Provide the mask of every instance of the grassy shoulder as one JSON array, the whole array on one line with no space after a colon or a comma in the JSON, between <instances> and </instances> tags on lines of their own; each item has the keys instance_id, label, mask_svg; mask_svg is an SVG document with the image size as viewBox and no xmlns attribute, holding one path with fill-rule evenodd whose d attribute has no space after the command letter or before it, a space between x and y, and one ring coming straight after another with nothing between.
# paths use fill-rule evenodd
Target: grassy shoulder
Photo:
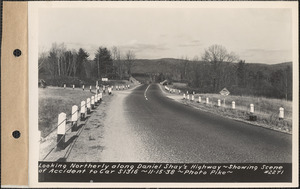
<instances>
[{"instance_id":1,"label":"grassy shoulder","mask_svg":"<svg viewBox=\"0 0 300 189\"><path fill-rule=\"evenodd\" d=\"M67 117L67 121L71 116L72 105L76 105L80 108L81 101L85 101L90 98L95 94L95 86L92 86L92 90L91 92L87 86L85 90L83 90L80 88L76 88L73 90L72 88L68 87L64 89L63 87L55 87L39 88L39 97L38 101L39 105L38 120L39 129L41 132L41 136L44 137L48 134L55 129L58 121L58 115L62 112L66 113ZM137 84L128 81L122 80L117 80L115 81L110 81L109 85L126 85L130 84L131 87ZM104 99L106 94L103 94Z\"/></svg>"},{"instance_id":2,"label":"grassy shoulder","mask_svg":"<svg viewBox=\"0 0 300 189\"><path fill-rule=\"evenodd\" d=\"M104 148L103 147L103 135L106 124L104 120L108 119L108 110L111 106L112 102L120 100L117 93L125 94L127 89L119 91L113 91L111 96L106 93L103 96L103 101L93 110L91 112L84 121L78 120L77 125L79 129L75 131L70 130L71 124L67 122L65 140L66 148L58 150L56 148L57 140L56 129L58 114L64 111L67 115L71 115L71 106L75 104L80 105L81 100L85 100L94 94L89 91L77 89L74 90L69 88L64 89L57 87L48 87L44 89L40 89L39 98L40 107L39 108L39 127L42 132L42 139L40 143L40 160L63 161L68 158L71 161L99 161L100 154ZM119 110L119 105L114 107ZM72 116L67 116L68 120ZM132 86L131 90L136 86Z\"/></svg>"},{"instance_id":3,"label":"grassy shoulder","mask_svg":"<svg viewBox=\"0 0 300 189\"><path fill-rule=\"evenodd\" d=\"M45 88L39 88L39 114L38 119L39 129L41 132L41 136L43 137L49 133L53 129L56 127L58 120L58 114L62 112L67 113L67 119L69 119L71 114L72 106L75 105L80 106L81 101L86 101L87 98L91 98L91 95L96 95L88 90L75 89L67 88L65 89L61 87L49 87Z\"/></svg>"},{"instance_id":4,"label":"grassy shoulder","mask_svg":"<svg viewBox=\"0 0 300 189\"><path fill-rule=\"evenodd\" d=\"M190 100L183 99L183 93L179 94L178 90L173 86L167 86L172 89L175 89L175 93L170 93L163 88L161 89L167 92L167 96L178 101L187 105L192 106L199 109L233 119L240 121L246 122L251 124L264 127L283 132L292 134L292 102L278 99L272 99L260 97L242 96L238 96L230 95L225 97L219 94L194 94L194 101L191 101L191 93L190 96ZM254 113L257 117L256 121L249 121L250 111L250 104L254 104ZM279 119L279 110L280 106L284 108L284 119L282 120ZM235 101L235 109L232 109L232 101ZM218 107L218 102L219 98L222 102L220 107ZM206 98L209 98L209 104L206 103ZM201 97L201 102L199 102L199 97ZM225 107L224 104L224 98L225 100Z\"/></svg>"}]
</instances>

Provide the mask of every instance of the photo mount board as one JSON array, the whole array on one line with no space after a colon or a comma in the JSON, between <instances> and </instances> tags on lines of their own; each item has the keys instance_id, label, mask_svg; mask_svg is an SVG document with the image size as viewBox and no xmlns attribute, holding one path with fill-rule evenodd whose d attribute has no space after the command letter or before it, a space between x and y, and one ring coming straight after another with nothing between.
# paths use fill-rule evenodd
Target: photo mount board
<instances>
[{"instance_id":1,"label":"photo mount board","mask_svg":"<svg viewBox=\"0 0 300 189\"><path fill-rule=\"evenodd\" d=\"M28 16L27 2L3 2L3 30L2 35L1 78L2 78L1 85L1 126L1 143L2 141L1 156L2 160L1 164L2 174L1 185L28 185L28 153L29 149L28 140L28 82L28 64L27 60L28 56L27 31L28 31L27 24L27 14ZM17 58L12 53L15 48L22 50L22 55ZM21 137L17 139L12 138L12 132L16 130L20 131ZM94 183L86 183L84 186L96 187L100 187ZM298 175L293 175L293 181L298 178ZM13 26L14 31L10 31L11 27L9 26ZM158 184L157 187L162 187L162 184ZM293 164L293 168L296 166L299 164ZM194 186L204 185L200 183ZM76 186L82 187L83 185L80 184ZM56 184L60 187L62 183ZM278 186L278 184L274 184L273 187ZM184 186L182 185L172 185L175 186ZM14 63L15 63L19 66L16 67ZM21 31L25 31L25 33L19 32ZM296 53L299 51L294 49ZM115 183L115 187L119 184ZM109 186L104 184L101 186ZM166 187L170 187L167 183ZM67 187L71 185L63 185Z\"/></svg>"},{"instance_id":2,"label":"photo mount board","mask_svg":"<svg viewBox=\"0 0 300 189\"><path fill-rule=\"evenodd\" d=\"M28 134L28 51L28 13L28 2L15 2L3 1L2 27L1 62L1 185L28 185L28 152L29 148L28 141L29 141ZM17 58L13 53L15 49L21 50L21 55ZM20 132L20 138L14 138L12 134L15 130Z\"/></svg>"}]
</instances>

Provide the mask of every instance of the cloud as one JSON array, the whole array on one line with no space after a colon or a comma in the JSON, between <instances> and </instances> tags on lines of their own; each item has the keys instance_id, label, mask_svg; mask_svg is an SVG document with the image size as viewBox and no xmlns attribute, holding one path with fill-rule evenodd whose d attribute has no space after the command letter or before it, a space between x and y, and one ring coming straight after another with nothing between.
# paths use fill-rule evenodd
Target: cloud
<instances>
[{"instance_id":1,"label":"cloud","mask_svg":"<svg viewBox=\"0 0 300 189\"><path fill-rule=\"evenodd\" d=\"M139 43L135 43L133 44L129 44L120 46L120 48L124 49L128 49L132 50L136 52L149 51L161 51L168 50L168 48L166 48L164 44L153 44Z\"/></svg>"},{"instance_id":2,"label":"cloud","mask_svg":"<svg viewBox=\"0 0 300 189\"><path fill-rule=\"evenodd\" d=\"M193 40L190 42L195 43L200 43L200 40Z\"/></svg>"},{"instance_id":3,"label":"cloud","mask_svg":"<svg viewBox=\"0 0 300 189\"><path fill-rule=\"evenodd\" d=\"M179 44L179 47L190 47L201 46L204 44L199 41L201 40L191 40L190 42Z\"/></svg>"},{"instance_id":4,"label":"cloud","mask_svg":"<svg viewBox=\"0 0 300 189\"><path fill-rule=\"evenodd\" d=\"M66 42L65 45L66 45L68 49L77 49L82 48L86 50L92 50L96 51L98 48L98 46L94 44L76 43L78 42Z\"/></svg>"}]
</instances>

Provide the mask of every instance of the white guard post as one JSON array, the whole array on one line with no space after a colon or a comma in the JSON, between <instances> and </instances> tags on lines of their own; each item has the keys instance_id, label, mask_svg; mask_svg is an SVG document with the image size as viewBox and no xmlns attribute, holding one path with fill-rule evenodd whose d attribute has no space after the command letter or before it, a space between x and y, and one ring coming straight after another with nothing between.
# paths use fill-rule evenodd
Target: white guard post
<instances>
[{"instance_id":1,"label":"white guard post","mask_svg":"<svg viewBox=\"0 0 300 189\"><path fill-rule=\"evenodd\" d=\"M57 147L59 150L64 149L65 145L65 141L66 125L66 114L62 112L62 113L59 114L58 119L57 136Z\"/></svg>"},{"instance_id":2,"label":"white guard post","mask_svg":"<svg viewBox=\"0 0 300 189\"><path fill-rule=\"evenodd\" d=\"M253 114L254 112L254 105L252 104L250 104L250 113Z\"/></svg>"},{"instance_id":3,"label":"white guard post","mask_svg":"<svg viewBox=\"0 0 300 189\"><path fill-rule=\"evenodd\" d=\"M254 114L254 105L252 104L250 104L250 111L249 120L252 121L256 121L257 120L257 116L255 115Z\"/></svg>"},{"instance_id":4,"label":"white guard post","mask_svg":"<svg viewBox=\"0 0 300 189\"><path fill-rule=\"evenodd\" d=\"M85 101L81 101L81 116L80 120L83 121L85 120L86 109L86 105Z\"/></svg>"},{"instance_id":5,"label":"white guard post","mask_svg":"<svg viewBox=\"0 0 300 189\"><path fill-rule=\"evenodd\" d=\"M94 96L92 96L91 99L91 109L95 109L94 103L95 104Z\"/></svg>"},{"instance_id":6,"label":"white guard post","mask_svg":"<svg viewBox=\"0 0 300 189\"><path fill-rule=\"evenodd\" d=\"M72 127L71 131L74 132L72 131L77 131L77 127L78 113L78 107L77 105L73 105L72 108L72 115L71 119L72 123Z\"/></svg>"},{"instance_id":7,"label":"white guard post","mask_svg":"<svg viewBox=\"0 0 300 189\"><path fill-rule=\"evenodd\" d=\"M201 103L201 97L199 96L198 102Z\"/></svg>"},{"instance_id":8,"label":"white guard post","mask_svg":"<svg viewBox=\"0 0 300 189\"><path fill-rule=\"evenodd\" d=\"M221 101L222 100L218 99L218 107L222 106L221 105Z\"/></svg>"},{"instance_id":9,"label":"white guard post","mask_svg":"<svg viewBox=\"0 0 300 189\"><path fill-rule=\"evenodd\" d=\"M235 109L235 101L232 101L232 109Z\"/></svg>"},{"instance_id":10,"label":"white guard post","mask_svg":"<svg viewBox=\"0 0 300 189\"><path fill-rule=\"evenodd\" d=\"M87 98L87 114L90 114L91 112L91 107L90 98Z\"/></svg>"},{"instance_id":11,"label":"white guard post","mask_svg":"<svg viewBox=\"0 0 300 189\"><path fill-rule=\"evenodd\" d=\"M206 104L209 104L209 99L210 98L206 97Z\"/></svg>"},{"instance_id":12,"label":"white guard post","mask_svg":"<svg viewBox=\"0 0 300 189\"><path fill-rule=\"evenodd\" d=\"M285 108L281 107L279 109L279 119L282 120L284 119L284 109Z\"/></svg>"},{"instance_id":13,"label":"white guard post","mask_svg":"<svg viewBox=\"0 0 300 189\"><path fill-rule=\"evenodd\" d=\"M95 102L95 106L98 106L98 94L96 92L94 100Z\"/></svg>"},{"instance_id":14,"label":"white guard post","mask_svg":"<svg viewBox=\"0 0 300 189\"><path fill-rule=\"evenodd\" d=\"M97 103L100 104L100 94L101 93L97 94Z\"/></svg>"}]
</instances>

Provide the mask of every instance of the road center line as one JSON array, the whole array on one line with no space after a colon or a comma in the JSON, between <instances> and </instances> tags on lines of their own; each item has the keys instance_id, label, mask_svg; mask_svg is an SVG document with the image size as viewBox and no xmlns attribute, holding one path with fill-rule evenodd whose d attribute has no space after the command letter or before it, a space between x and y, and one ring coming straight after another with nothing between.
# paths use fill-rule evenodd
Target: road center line
<instances>
[{"instance_id":1,"label":"road center line","mask_svg":"<svg viewBox=\"0 0 300 189\"><path fill-rule=\"evenodd\" d=\"M144 95L145 99L148 100L146 95L147 91L150 86L149 84L144 93Z\"/></svg>"}]
</instances>

